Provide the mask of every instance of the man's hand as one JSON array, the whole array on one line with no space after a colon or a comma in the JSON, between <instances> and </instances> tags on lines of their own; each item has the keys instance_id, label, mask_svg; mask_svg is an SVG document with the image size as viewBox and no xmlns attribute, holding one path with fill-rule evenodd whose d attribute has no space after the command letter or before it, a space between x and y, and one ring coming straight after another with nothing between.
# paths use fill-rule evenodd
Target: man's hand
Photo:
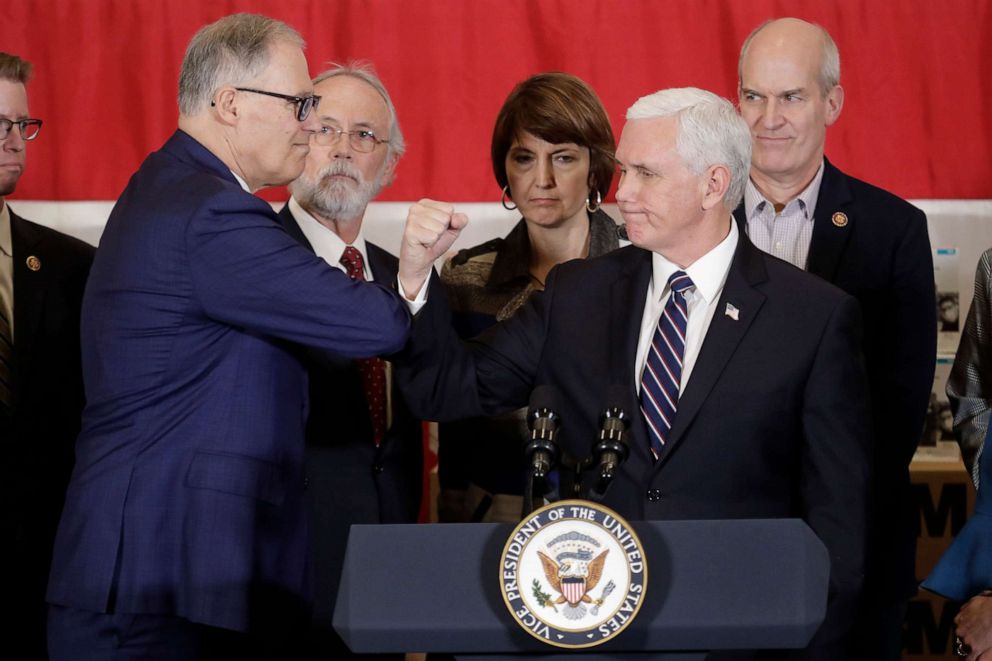
<instances>
[{"instance_id":1,"label":"man's hand","mask_svg":"<svg viewBox=\"0 0 992 661\"><path fill-rule=\"evenodd\" d=\"M992 658L992 598L987 591L979 595L975 596L962 606L954 621L956 637L960 638L968 652L966 657L967 661L986 661Z\"/></svg>"},{"instance_id":2,"label":"man's hand","mask_svg":"<svg viewBox=\"0 0 992 661\"><path fill-rule=\"evenodd\" d=\"M428 277L435 261L449 249L468 222L467 215L455 212L451 204L427 199L423 199L411 206L400 248L399 280L405 294L410 300L414 300Z\"/></svg>"}]
</instances>

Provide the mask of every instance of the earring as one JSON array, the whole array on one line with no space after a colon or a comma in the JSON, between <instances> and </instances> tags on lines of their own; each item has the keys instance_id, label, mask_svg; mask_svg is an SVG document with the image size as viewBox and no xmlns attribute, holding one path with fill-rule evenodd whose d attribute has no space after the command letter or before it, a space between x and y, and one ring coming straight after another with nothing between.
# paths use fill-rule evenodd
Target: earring
<instances>
[{"instance_id":1,"label":"earring","mask_svg":"<svg viewBox=\"0 0 992 661\"><path fill-rule=\"evenodd\" d=\"M590 201L587 197L586 206L588 213L594 213L599 210L602 200L600 191L596 188L596 201L594 204L590 204Z\"/></svg>"},{"instance_id":2,"label":"earring","mask_svg":"<svg viewBox=\"0 0 992 661\"><path fill-rule=\"evenodd\" d=\"M508 185L505 185L502 190L501 203L504 209L511 211L518 209L516 205L511 206L507 204L508 192Z\"/></svg>"}]
</instances>

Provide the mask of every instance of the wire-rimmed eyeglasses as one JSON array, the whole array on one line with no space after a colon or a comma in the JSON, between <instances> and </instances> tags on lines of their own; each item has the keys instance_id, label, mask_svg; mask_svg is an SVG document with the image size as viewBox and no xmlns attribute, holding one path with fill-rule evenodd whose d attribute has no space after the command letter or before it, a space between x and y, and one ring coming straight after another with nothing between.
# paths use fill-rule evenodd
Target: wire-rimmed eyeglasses
<instances>
[{"instance_id":1,"label":"wire-rimmed eyeglasses","mask_svg":"<svg viewBox=\"0 0 992 661\"><path fill-rule=\"evenodd\" d=\"M388 143L388 139L379 139L371 129L359 129L348 131L339 128L327 126L322 126L312 134L315 143L322 146L330 146L334 144L344 135L348 136L350 146L357 152L366 153L372 152L379 144Z\"/></svg>"},{"instance_id":2,"label":"wire-rimmed eyeglasses","mask_svg":"<svg viewBox=\"0 0 992 661\"><path fill-rule=\"evenodd\" d=\"M296 104L296 119L301 122L305 120L311 111L319 105L321 97L316 95L301 97L289 95L257 89L237 87L235 89L239 91L260 94L282 99Z\"/></svg>"},{"instance_id":3,"label":"wire-rimmed eyeglasses","mask_svg":"<svg viewBox=\"0 0 992 661\"><path fill-rule=\"evenodd\" d=\"M30 119L12 120L5 118L0 118L0 141L7 138L14 125L17 125L22 139L26 141L32 140L38 136L43 122L39 119Z\"/></svg>"}]
</instances>

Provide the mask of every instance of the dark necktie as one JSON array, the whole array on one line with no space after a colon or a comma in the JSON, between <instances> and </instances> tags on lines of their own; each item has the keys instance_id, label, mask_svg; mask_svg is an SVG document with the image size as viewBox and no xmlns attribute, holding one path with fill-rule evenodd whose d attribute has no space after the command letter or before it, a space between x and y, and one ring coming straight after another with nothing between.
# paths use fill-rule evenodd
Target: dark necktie
<instances>
[{"instance_id":1,"label":"dark necktie","mask_svg":"<svg viewBox=\"0 0 992 661\"><path fill-rule=\"evenodd\" d=\"M5 311L2 299L0 299L0 407L9 410L12 400L11 380L13 356L13 348L10 324Z\"/></svg>"},{"instance_id":2,"label":"dark necktie","mask_svg":"<svg viewBox=\"0 0 992 661\"><path fill-rule=\"evenodd\" d=\"M380 357L365 358L356 360L361 376L371 422L374 443L378 446L386 435L386 386L385 363ZM352 246L347 246L341 256L340 261L349 276L354 280L365 281L364 268L364 261L360 252Z\"/></svg>"},{"instance_id":3,"label":"dark necktie","mask_svg":"<svg viewBox=\"0 0 992 661\"><path fill-rule=\"evenodd\" d=\"M661 314L652 339L641 381L640 405L648 426L650 449L655 459L659 458L673 423L678 404L684 354L687 323L687 307L684 292L694 286L690 278L683 271L675 271L667 281L672 292Z\"/></svg>"}]
</instances>

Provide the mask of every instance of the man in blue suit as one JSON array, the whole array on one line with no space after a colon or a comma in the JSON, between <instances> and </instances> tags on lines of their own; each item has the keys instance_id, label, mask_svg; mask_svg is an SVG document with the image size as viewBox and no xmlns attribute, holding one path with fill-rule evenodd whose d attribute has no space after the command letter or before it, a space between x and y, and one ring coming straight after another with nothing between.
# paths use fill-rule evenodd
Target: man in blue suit
<instances>
[{"instance_id":1,"label":"man in blue suit","mask_svg":"<svg viewBox=\"0 0 992 661\"><path fill-rule=\"evenodd\" d=\"M309 623L307 536L304 508L303 441L308 408L306 372L298 345L355 357L397 351L406 340L410 317L394 293L378 284L356 282L325 263L285 233L268 204L251 194L265 186L286 184L301 173L316 123L311 112L316 104L299 34L284 24L261 16L238 14L204 27L192 39L182 65L179 85L180 129L141 165L116 204L103 235L84 298L82 317L83 366L87 400L77 457L56 542L48 594L50 609L49 645L53 659L132 659L297 658Z\"/></svg>"},{"instance_id":2,"label":"man in blue suit","mask_svg":"<svg viewBox=\"0 0 992 661\"><path fill-rule=\"evenodd\" d=\"M861 585L866 531L868 456L866 386L860 351L860 315L856 300L829 284L755 248L730 216L742 196L750 161L749 129L728 101L692 88L663 91L640 99L629 110L616 155L622 173L616 197L633 245L594 259L566 262L551 272L545 289L510 319L463 346L452 328L443 290L434 279L424 288L434 258L446 250L468 220L447 204L424 199L411 209L400 255L400 286L417 310L410 344L398 360L397 377L415 414L443 421L478 414L493 415L525 404L535 385L557 388L562 452L575 457L589 456L604 408L619 404L631 417L630 455L602 500L631 519L803 518L823 542L832 558L826 618L808 649L794 653L798 659L844 660ZM563 470L561 493L570 493L572 478ZM622 402L607 401L615 387L626 393Z\"/></svg>"},{"instance_id":3,"label":"man in blue suit","mask_svg":"<svg viewBox=\"0 0 992 661\"><path fill-rule=\"evenodd\" d=\"M331 625L350 528L353 524L416 523L421 501L423 455L421 422L411 414L389 374L392 365L381 358L352 360L310 348L306 361L309 372L311 408L306 430L307 501L310 514L314 580L314 603L311 659L345 659L353 656ZM328 263L359 279L394 284L398 266L397 258L365 238L363 220L368 204L393 178L396 165L404 150L404 141L389 93L370 67L354 64L329 69L314 78L314 90L323 100L315 112L322 127L314 137L303 174L290 185L291 199L278 215L287 232Z\"/></svg>"},{"instance_id":4,"label":"man in blue suit","mask_svg":"<svg viewBox=\"0 0 992 661\"><path fill-rule=\"evenodd\" d=\"M856 648L865 658L897 660L901 658L901 627L909 598L916 592L915 561L917 517L910 491L909 465L920 438L934 375L936 344L935 298L932 260L925 213L898 197L840 171L824 157L825 132L840 116L844 99L837 46L825 29L800 20L789 18L768 22L753 31L742 47L739 68L740 112L750 126L753 144L752 169L742 205L734 212L742 228L758 247L832 283L858 299L864 320L863 348L869 382L873 428L873 514L863 602Z\"/></svg>"}]
</instances>

